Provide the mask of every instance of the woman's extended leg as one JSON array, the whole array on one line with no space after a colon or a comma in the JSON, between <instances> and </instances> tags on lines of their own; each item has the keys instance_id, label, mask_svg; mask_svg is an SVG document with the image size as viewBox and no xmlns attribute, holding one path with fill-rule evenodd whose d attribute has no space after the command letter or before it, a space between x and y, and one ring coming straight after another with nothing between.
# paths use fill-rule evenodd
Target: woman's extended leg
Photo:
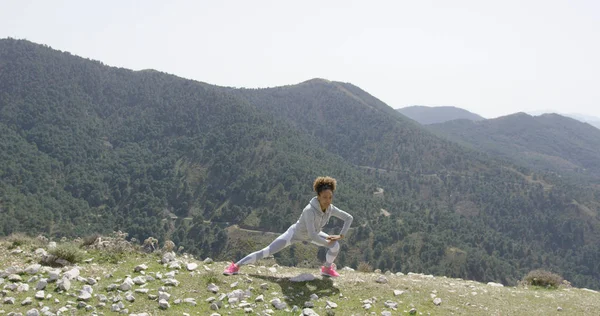
<instances>
[{"instance_id":1,"label":"woman's extended leg","mask_svg":"<svg viewBox=\"0 0 600 316\"><path fill-rule=\"evenodd\" d=\"M291 244L293 236L294 236L295 226L289 228L286 232L278 237L269 245L261 250L252 253L248 255L236 263L237 267L238 266L255 263L256 261L268 256L276 253L280 251Z\"/></svg>"}]
</instances>

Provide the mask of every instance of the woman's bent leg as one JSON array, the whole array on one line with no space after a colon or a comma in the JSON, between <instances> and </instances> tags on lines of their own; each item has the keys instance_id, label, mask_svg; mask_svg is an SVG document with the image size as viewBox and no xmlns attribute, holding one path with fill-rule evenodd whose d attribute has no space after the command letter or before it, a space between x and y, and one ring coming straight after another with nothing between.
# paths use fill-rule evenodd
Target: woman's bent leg
<instances>
[{"instance_id":1,"label":"woman's bent leg","mask_svg":"<svg viewBox=\"0 0 600 316\"><path fill-rule=\"evenodd\" d=\"M326 267L330 267L333 263L339 253L340 247L339 242L337 241L327 247L328 249L327 253L326 254L326 261L324 265ZM326 240L329 235L323 232L319 232L319 236L325 240ZM320 246L322 245L316 244Z\"/></svg>"}]
</instances>

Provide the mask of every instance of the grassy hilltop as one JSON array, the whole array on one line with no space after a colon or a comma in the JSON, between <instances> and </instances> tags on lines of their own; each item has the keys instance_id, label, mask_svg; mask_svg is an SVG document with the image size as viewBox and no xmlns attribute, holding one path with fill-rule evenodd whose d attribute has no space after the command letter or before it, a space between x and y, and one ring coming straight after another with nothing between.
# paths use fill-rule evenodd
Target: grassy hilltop
<instances>
[{"instance_id":1,"label":"grassy hilltop","mask_svg":"<svg viewBox=\"0 0 600 316\"><path fill-rule=\"evenodd\" d=\"M403 274L352 271L341 269L341 278L333 279L320 277L317 269L278 266L273 259L262 260L257 265L243 266L240 275L227 277L220 274L227 263L198 258L170 249L157 249L149 253L144 248L125 241L123 234L106 237L95 236L81 240L57 242L56 248L46 240L34 239L18 234L0 240L0 285L3 289L0 295L0 314L20 313L24 315L39 315L31 310L36 309L40 315L91 315L128 314L213 315L408 315L412 312L417 315L587 315L597 314L600 309L600 292L569 287L547 288L527 286L506 287L467 280L415 273ZM310 274L315 278L309 281L293 282L293 277ZM160 299L165 299L169 306L160 308ZM147 240L146 249L152 250L152 242ZM68 265L61 258L76 262ZM219 288L213 291L208 288L213 284ZM311 314L306 305L316 314ZM70 283L67 290L64 283Z\"/></svg>"}]
</instances>

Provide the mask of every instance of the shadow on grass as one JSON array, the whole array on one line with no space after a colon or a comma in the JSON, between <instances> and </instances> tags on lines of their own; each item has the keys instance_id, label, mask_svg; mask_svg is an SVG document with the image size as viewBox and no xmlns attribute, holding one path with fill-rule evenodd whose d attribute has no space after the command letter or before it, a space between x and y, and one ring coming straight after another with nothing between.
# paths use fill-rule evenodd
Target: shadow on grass
<instances>
[{"instance_id":1,"label":"shadow on grass","mask_svg":"<svg viewBox=\"0 0 600 316\"><path fill-rule=\"evenodd\" d=\"M265 280L273 283L277 283L281 288L282 294L288 298L284 299L290 308L294 305L297 305L300 309L304 308L304 303L310 300L310 295L314 293L320 298L333 296L339 294L340 290L333 285L333 279L325 277L321 279L316 277L313 281L295 282L290 281L290 278L285 277L281 278L279 277L256 274L247 274L251 277Z\"/></svg>"}]
</instances>

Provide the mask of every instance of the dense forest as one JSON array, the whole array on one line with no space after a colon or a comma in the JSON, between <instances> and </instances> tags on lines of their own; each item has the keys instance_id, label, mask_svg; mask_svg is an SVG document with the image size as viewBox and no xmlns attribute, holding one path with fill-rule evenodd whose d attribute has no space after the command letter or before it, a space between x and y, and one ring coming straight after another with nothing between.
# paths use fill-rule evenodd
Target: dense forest
<instances>
[{"instance_id":1,"label":"dense forest","mask_svg":"<svg viewBox=\"0 0 600 316\"><path fill-rule=\"evenodd\" d=\"M238 257L259 245L240 238L231 228L239 227L259 231L282 232L295 221L310 197L312 180L319 175L331 175L340 181L334 204L354 215L355 222L339 258L339 265L356 266L363 261L383 270L420 272L513 284L532 269L543 268L557 272L576 285L600 289L600 224L597 217L599 189L587 182L564 181L557 172L543 172L440 138L352 84L315 79L296 85L266 89L232 89L189 80L152 70L138 71L116 68L23 40L5 39L0 40L0 225L0 236L22 231L32 235L43 234L53 238L123 230L139 241L151 236L163 241L170 239L189 253L223 259ZM282 264L319 264L299 243L276 257ZM333 220L330 229L340 226Z\"/></svg>"}]
</instances>

